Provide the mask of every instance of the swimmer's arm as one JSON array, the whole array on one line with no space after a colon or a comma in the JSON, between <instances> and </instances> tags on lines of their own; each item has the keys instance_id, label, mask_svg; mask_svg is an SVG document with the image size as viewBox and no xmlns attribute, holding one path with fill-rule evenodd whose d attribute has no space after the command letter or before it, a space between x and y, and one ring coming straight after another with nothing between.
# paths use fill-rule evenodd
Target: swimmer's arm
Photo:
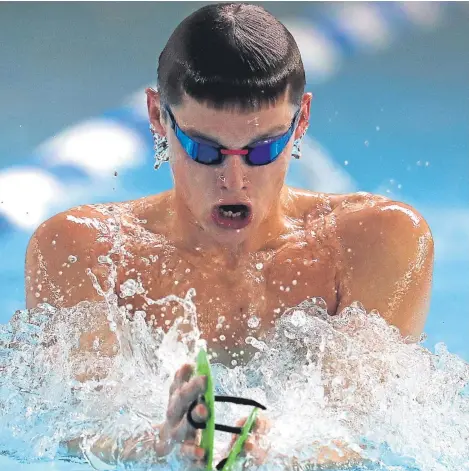
<instances>
[{"instance_id":1,"label":"swimmer's arm","mask_svg":"<svg viewBox=\"0 0 469 471\"><path fill-rule=\"evenodd\" d=\"M338 220L338 235L343 245L343 261L339 271L340 277L338 313L355 301L359 301L367 311L376 310L391 325L396 326L404 337L412 336L416 341L422 334L429 308L432 280L434 249L431 232L426 222L420 214L408 205L390 201L381 201L373 206L348 214Z\"/></svg>"},{"instance_id":2,"label":"swimmer's arm","mask_svg":"<svg viewBox=\"0 0 469 471\"><path fill-rule=\"evenodd\" d=\"M109 465L113 466L121 464L140 463L144 460L153 464L162 464L166 463L167 450L158 437L164 424L154 426L154 433L145 433L141 436L131 438L119 443L115 438L104 436L101 437L88 446L86 445L86 441L81 438L74 439L62 444L66 456L82 457L86 457L95 469L99 469L104 465Z\"/></svg>"},{"instance_id":3,"label":"swimmer's arm","mask_svg":"<svg viewBox=\"0 0 469 471\"><path fill-rule=\"evenodd\" d=\"M281 459L286 471L305 471L311 469L322 470L326 470L331 468L336 469L338 465L357 465L364 462L364 460L360 454L348 447L345 443L335 439L333 446L329 447L322 446L317 449L317 458L313 460L302 460L295 456L291 457L280 455Z\"/></svg>"},{"instance_id":4,"label":"swimmer's arm","mask_svg":"<svg viewBox=\"0 0 469 471\"><path fill-rule=\"evenodd\" d=\"M100 263L98 259L101 255L106 256L112 246L98 229L101 215L92 207L84 207L79 209L73 209L59 214L46 221L36 230L29 243L26 255L25 272L26 304L27 309L35 308L42 303L46 303L58 309L73 307L83 301L96 302L103 301L102 292L93 285L93 277L102 290L106 290L110 272L109 265ZM92 313L93 325L85 324L77 347L71 353L75 355L87 354L92 351L96 355L95 342L99 339L99 354L103 357L112 357L115 353L116 341L115 334L110 330L105 309L94 309L83 306L82 311ZM83 381L101 376L103 372L95 370L75 374L76 380Z\"/></svg>"}]
</instances>

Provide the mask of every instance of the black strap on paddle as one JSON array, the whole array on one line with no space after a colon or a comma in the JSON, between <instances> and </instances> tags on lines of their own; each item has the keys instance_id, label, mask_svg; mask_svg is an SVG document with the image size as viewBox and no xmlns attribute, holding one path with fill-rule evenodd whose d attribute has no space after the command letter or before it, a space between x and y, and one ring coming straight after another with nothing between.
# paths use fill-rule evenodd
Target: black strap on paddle
<instances>
[{"instance_id":1,"label":"black strap on paddle","mask_svg":"<svg viewBox=\"0 0 469 471\"><path fill-rule=\"evenodd\" d=\"M214 395L214 402L226 402L256 407L266 411L266 407L256 401L249 399L230 396L226 396ZM206 422L195 422L192 418L191 414L193 410L198 404L198 400L194 400L190 406L187 413L187 418L189 422L194 428L199 429L206 429ZM242 430L242 427L234 427L226 425L220 424L215 424L215 430L230 433L237 434L241 434Z\"/></svg>"},{"instance_id":2,"label":"black strap on paddle","mask_svg":"<svg viewBox=\"0 0 469 471\"><path fill-rule=\"evenodd\" d=\"M249 399L230 396L226 396L214 395L214 402L226 402L256 407L266 411L266 407L256 401ZM193 410L198 404L198 400L194 400L190 406L187 413L187 417L188 421L194 428L199 429L206 429L206 422L196 422L193 420L191 415ZM242 428L229 426L222 424L215 424L215 430L225 432L236 434L238 435L242 433ZM221 470L224 466L228 458L228 457L221 460L216 466L216 470Z\"/></svg>"}]
</instances>

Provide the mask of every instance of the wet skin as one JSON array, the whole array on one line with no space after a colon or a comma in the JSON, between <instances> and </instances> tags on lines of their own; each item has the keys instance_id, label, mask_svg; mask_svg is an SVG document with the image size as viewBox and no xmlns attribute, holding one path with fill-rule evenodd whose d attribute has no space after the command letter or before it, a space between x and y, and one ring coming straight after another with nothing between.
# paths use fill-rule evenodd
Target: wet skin
<instances>
[{"instance_id":1,"label":"wet skin","mask_svg":"<svg viewBox=\"0 0 469 471\"><path fill-rule=\"evenodd\" d=\"M45 302L60 308L73 306L84 300L101 301L103 297L93 284L90 272L105 291L109 289L110 265L102 260L108 255L117 269L114 291L121 306L126 306L130 318L137 311L144 311L147 324L168 330L174 319L182 314L180 305L172 301L165 305L154 304L156 300L172 294L184 298L191 287L197 291L193 301L197 310L199 328L216 360L228 366L245 364L255 351L245 340L248 336L262 339L283 311L309 298L322 298L330 315L335 315L354 301L360 301L367 311L376 310L405 336L420 337L429 307L433 264L433 243L430 230L421 215L408 205L370 194L330 195L290 188L284 184L294 138L300 137L307 126L311 96L304 95L299 126L281 156L274 163L258 168L247 166L238 155L231 155L218 167L203 166L188 158L159 110L158 94L147 90L150 120L159 134L167 136L170 147L170 162L175 187L167 192L124 203L77 207L55 216L40 226L31 239L26 256L26 296L28 309ZM195 133L210 137L229 149L240 149L264 134L285 132L290 125L294 111L286 98L272 107L246 113L210 109L186 97L184 104L173 109L177 122L186 133ZM215 206L220 204L249 204L252 209L250 224L239 230L220 226L212 217ZM103 353L111 353L116 341L103 312L102 327L82 336L79 347L84 350L91 349L96 336L101 337ZM139 283L137 293L125 294L129 278ZM177 407L188 407L187 398L175 390ZM177 430L180 424L176 420L169 430ZM196 459L194 447L190 453Z\"/></svg>"},{"instance_id":2,"label":"wet skin","mask_svg":"<svg viewBox=\"0 0 469 471\"><path fill-rule=\"evenodd\" d=\"M88 267L96 274L101 285L105 287L109 276L108 265L99 262L97 257L109 254L117 267L116 292L119 304L127 306L130 316L137 310L146 312L146 319L149 324L166 330L183 311L178 303L170 302L163 306L150 303L171 294L184 298L191 287L197 293L193 299L198 315L198 326L210 349L218 355L216 360L230 366L232 359L241 364L250 359L252 348L244 342L247 336L262 337L285 309L295 306L307 298L320 297L325 301L329 314L335 314L356 300L361 302L367 310L376 309L392 324L400 328L403 335L420 335L424 324L431 282L432 250L431 236L423 219L412 209L381 197L361 194L349 195L323 195L287 188L286 192L285 215L288 225L285 233L268 241L260 250L237 256L229 252L214 252L197 246L186 248L171 240L171 192L123 204L108 206L83 206L58 215L40 227L30 244L26 273L28 308L46 300L55 307L72 306L83 300L102 300L85 271ZM119 219L123 250L113 249L114 241L107 228L112 219ZM121 287L129 278L138 281L143 288L142 292L125 297ZM253 316L257 317L259 324L252 329L247 322ZM77 262L69 263L69 255L77 256ZM87 218L95 223L89 227L85 223ZM226 318L220 325L220 316Z\"/></svg>"}]
</instances>

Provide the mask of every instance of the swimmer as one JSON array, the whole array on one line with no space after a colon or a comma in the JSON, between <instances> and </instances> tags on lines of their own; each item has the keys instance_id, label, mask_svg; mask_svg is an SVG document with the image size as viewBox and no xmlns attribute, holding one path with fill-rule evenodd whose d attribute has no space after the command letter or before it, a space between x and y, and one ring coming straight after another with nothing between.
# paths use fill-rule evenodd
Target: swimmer
<instances>
[{"instance_id":1,"label":"swimmer","mask_svg":"<svg viewBox=\"0 0 469 471\"><path fill-rule=\"evenodd\" d=\"M323 298L329 314L336 315L356 300L368 311L375 310L410 341L421 336L429 307L433 264L433 243L430 229L421 215L409 205L372 194L326 194L289 187L285 183L287 168L309 155L301 155L301 139L308 128L312 95L305 92L305 74L298 46L287 28L260 6L247 4L211 4L196 11L178 25L158 59L157 89L146 89L150 128L154 138L158 164L168 159L175 185L171 190L123 203L80 206L54 216L39 227L31 238L26 254L26 293L28 309L46 302L58 308L73 306L84 300L99 301L103 299L88 273L93 273L101 287L109 287L110 264L102 262L109 256L117 268L115 291L120 304L132 314L144 310L148 322L168 330L168 322L180 315L179 311L150 302L172 294L182 297L194 287L199 327L213 357L228 366L247 363L254 353L244 339L255 332L257 338L270 328L282 312L311 297ZM185 444L185 452L197 463L201 463L196 431L186 422L184 413L204 387L200 379L191 377L191 365L182 365L176 375L163 434ZM207 411L202 405L195 410L195 421L206 419ZM262 434L268 426L261 414L254 430ZM124 294L129 278L137 281L139 288ZM256 451L256 433L245 448ZM111 334L101 340L111 348L114 339ZM91 345L95 335L92 331L82 343ZM256 330L247 322L256 315ZM223 316L223 329L217 329Z\"/></svg>"}]
</instances>

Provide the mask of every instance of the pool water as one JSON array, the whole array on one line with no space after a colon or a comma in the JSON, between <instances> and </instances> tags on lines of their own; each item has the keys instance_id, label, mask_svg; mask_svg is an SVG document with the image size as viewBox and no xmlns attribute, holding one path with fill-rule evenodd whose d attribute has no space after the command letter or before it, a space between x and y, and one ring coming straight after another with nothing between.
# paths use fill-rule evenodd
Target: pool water
<instances>
[{"instance_id":1,"label":"pool water","mask_svg":"<svg viewBox=\"0 0 469 471\"><path fill-rule=\"evenodd\" d=\"M337 438L353 449L367 445L362 457L368 464L360 469L469 470L469 398L465 389L469 382L469 365L451 353L441 343L433 354L419 344L409 344L377 314L365 312L359 304L352 305L339 316L329 316L319 298L283 312L268 336L251 340L258 350L247 366L228 368L212 360L217 393L254 399L267 406L272 427L267 436L273 450L263 470L281 469L275 459L276 453L313 461L316 455L311 443L328 446ZM136 436L164 418L170 385L176 369L187 361L193 362L199 349L207 346L198 329L192 291L185 298L170 298L185 308L185 316L176 320L165 335L161 330L156 336L140 315L130 321L111 296L101 303L82 303L71 309L58 310L46 305L32 311L18 311L12 323L2 326L0 332L0 446L3 451L3 470L90 469L86 463L60 461L60 443L86 434L89 444L103 435L118 440ZM117 335L119 347L112 358L100 354L99 342L86 355L73 349L82 333L94 328L101 315ZM233 404L216 404L217 423L233 424L246 412ZM221 458L226 452L230 434L216 435L215 456ZM75 376L91 370L105 372L98 381L77 382ZM181 463L173 460L165 469L181 469Z\"/></svg>"}]
</instances>

